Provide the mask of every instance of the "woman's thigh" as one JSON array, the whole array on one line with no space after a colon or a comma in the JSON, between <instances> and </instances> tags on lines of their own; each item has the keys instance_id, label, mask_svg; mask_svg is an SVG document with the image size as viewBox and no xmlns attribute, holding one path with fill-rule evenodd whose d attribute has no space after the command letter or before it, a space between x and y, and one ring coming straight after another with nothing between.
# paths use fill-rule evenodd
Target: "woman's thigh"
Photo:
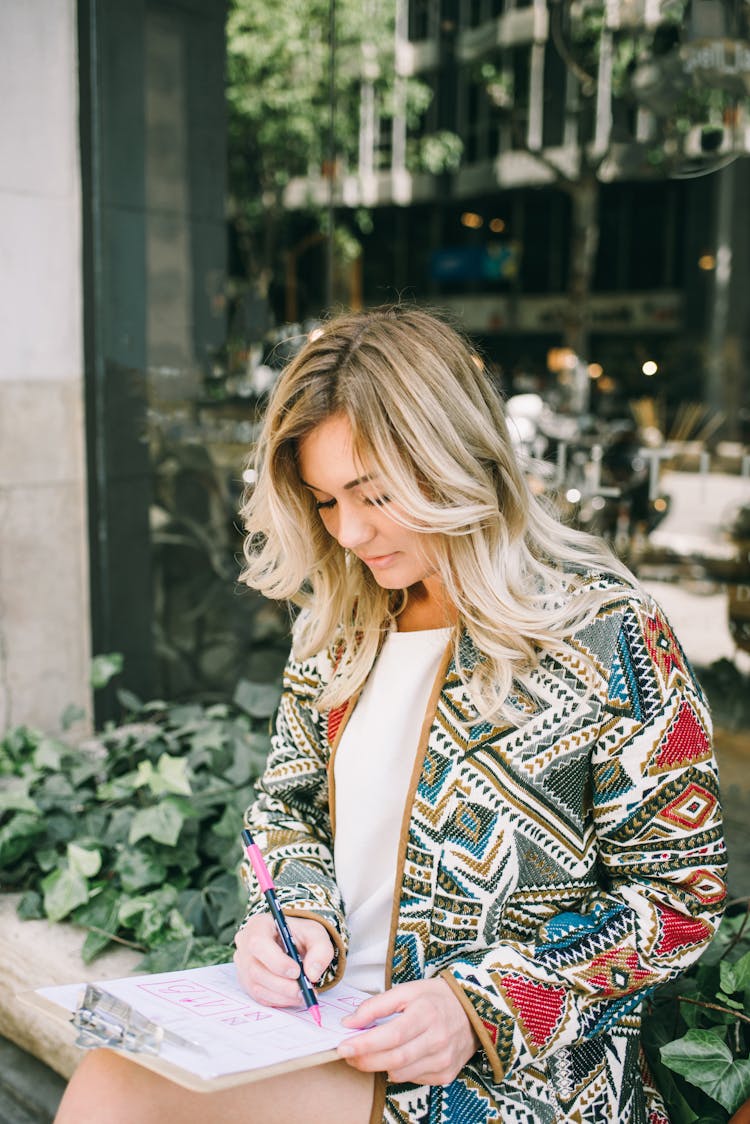
<instances>
[{"instance_id":1,"label":"woman's thigh","mask_svg":"<svg viewBox=\"0 0 750 1124\"><path fill-rule=\"evenodd\" d=\"M54 1124L169 1124L173 1121L183 1124L358 1124L369 1124L374 1084L372 1075L361 1074L340 1060L213 1093L192 1092L110 1050L96 1049L86 1056L69 1082Z\"/></svg>"}]
</instances>

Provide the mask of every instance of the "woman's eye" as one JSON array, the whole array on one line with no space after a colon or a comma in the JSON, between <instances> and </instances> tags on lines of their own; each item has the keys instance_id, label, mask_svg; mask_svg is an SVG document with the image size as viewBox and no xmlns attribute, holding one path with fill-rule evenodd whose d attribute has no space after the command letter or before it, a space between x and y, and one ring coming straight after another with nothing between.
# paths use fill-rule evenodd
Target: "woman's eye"
<instances>
[{"instance_id":1,"label":"woman's eye","mask_svg":"<svg viewBox=\"0 0 750 1124\"><path fill-rule=\"evenodd\" d=\"M390 496L386 495L375 497L365 497L365 503L372 506L382 506L390 502Z\"/></svg>"},{"instance_id":2,"label":"woman's eye","mask_svg":"<svg viewBox=\"0 0 750 1124\"><path fill-rule=\"evenodd\" d=\"M328 501L315 501L315 507L317 511L330 510L335 506L335 499L332 499Z\"/></svg>"}]
</instances>

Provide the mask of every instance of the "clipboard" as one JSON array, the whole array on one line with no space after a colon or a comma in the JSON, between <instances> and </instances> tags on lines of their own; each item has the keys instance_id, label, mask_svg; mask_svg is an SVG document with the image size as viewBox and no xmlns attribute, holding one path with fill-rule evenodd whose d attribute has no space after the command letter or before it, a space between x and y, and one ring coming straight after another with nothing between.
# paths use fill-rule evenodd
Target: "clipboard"
<instances>
[{"instance_id":1,"label":"clipboard","mask_svg":"<svg viewBox=\"0 0 750 1124\"><path fill-rule=\"evenodd\" d=\"M234 965L225 965L107 981L100 984L65 985L20 993L18 999L67 1027L71 1041L84 1048L99 1046L112 1048L135 1062L194 1092L211 1092L261 1080L269 1077L338 1060L337 1043L360 1032L338 1026L345 1014L352 1012L368 995L341 982L319 997L326 1047L314 1049L317 1029L305 1009L265 1009L245 995L237 981ZM265 1059L263 1063L240 1064L247 1051ZM173 1018L154 1017L154 1012L165 1010L170 1003L176 1010ZM144 1002L128 1000L141 989ZM195 1013L202 1004L207 1010Z\"/></svg>"}]
</instances>

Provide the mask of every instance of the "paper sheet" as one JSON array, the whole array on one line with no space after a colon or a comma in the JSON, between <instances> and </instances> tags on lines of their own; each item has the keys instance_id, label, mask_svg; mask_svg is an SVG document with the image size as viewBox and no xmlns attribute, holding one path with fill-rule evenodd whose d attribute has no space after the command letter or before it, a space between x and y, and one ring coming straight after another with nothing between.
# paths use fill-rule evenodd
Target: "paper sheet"
<instances>
[{"instance_id":1,"label":"paper sheet","mask_svg":"<svg viewBox=\"0 0 750 1124\"><path fill-rule=\"evenodd\" d=\"M160 1057L202 1078L207 1079L275 1065L335 1048L342 1040L360 1032L341 1026L341 1019L355 1010L369 996L343 982L318 996L322 1027L318 1027L305 1007L281 1009L265 1007L252 1000L240 987L233 963L202 968L101 982L99 986L167 1029L202 1048L192 1049L163 1042ZM37 994L71 1012L78 1007L82 992L80 983L37 989Z\"/></svg>"}]
</instances>

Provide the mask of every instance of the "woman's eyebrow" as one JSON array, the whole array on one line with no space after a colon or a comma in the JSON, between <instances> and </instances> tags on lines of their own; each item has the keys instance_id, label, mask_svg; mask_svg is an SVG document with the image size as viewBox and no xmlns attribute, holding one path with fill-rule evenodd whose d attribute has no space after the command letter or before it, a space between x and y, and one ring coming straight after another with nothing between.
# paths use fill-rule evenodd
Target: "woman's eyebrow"
<instances>
[{"instance_id":1,"label":"woman's eyebrow","mask_svg":"<svg viewBox=\"0 0 750 1124\"><path fill-rule=\"evenodd\" d=\"M343 490L350 490L362 484L372 481L373 475L369 474L355 479L343 485ZM306 481L300 477L300 482L306 487L314 491L323 492L327 494L325 489L322 489Z\"/></svg>"},{"instance_id":2,"label":"woman's eyebrow","mask_svg":"<svg viewBox=\"0 0 750 1124\"><path fill-rule=\"evenodd\" d=\"M373 478L373 474L367 474L348 483L343 486L344 490L349 490L362 484L370 482Z\"/></svg>"}]
</instances>

